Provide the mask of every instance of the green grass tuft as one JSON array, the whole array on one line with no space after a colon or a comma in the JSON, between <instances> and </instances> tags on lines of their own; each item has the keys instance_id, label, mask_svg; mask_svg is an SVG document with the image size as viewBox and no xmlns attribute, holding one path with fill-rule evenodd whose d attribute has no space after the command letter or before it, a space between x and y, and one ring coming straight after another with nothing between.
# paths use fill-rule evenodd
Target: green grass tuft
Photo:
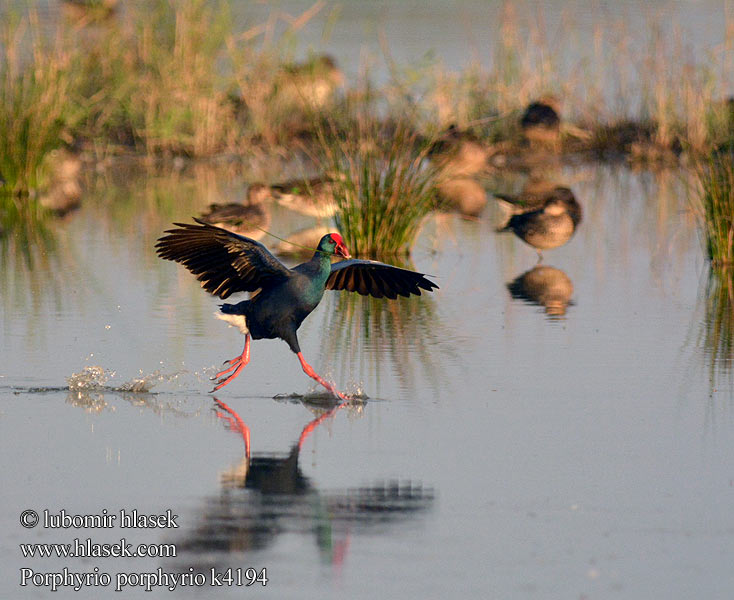
<instances>
[{"instance_id":1,"label":"green grass tuft","mask_svg":"<svg viewBox=\"0 0 734 600\"><path fill-rule=\"evenodd\" d=\"M707 160L698 163L697 172L700 185L698 211L704 235L707 254L715 265L734 265L734 147L725 146L712 153Z\"/></svg>"},{"instance_id":2,"label":"green grass tuft","mask_svg":"<svg viewBox=\"0 0 734 600\"><path fill-rule=\"evenodd\" d=\"M356 255L374 257L390 255L408 255L423 219L435 206L435 191L440 172L426 160L431 143L419 137L405 121L387 122L377 117L375 110L361 106L356 113L352 127L346 130L329 122L320 128L318 134L321 156L321 166L334 180L334 198L338 208L335 221L348 246Z\"/></svg>"},{"instance_id":3,"label":"green grass tuft","mask_svg":"<svg viewBox=\"0 0 734 600\"><path fill-rule=\"evenodd\" d=\"M35 15L26 20L11 19L0 27L0 50L4 55L4 60L0 61L0 188L4 191L2 205L7 208L11 196L28 196L43 186L46 174L45 163L47 154L64 144L68 130L78 119L78 110L73 100L75 77L73 54L64 50L64 43L60 38L50 43L41 40Z\"/></svg>"}]
</instances>

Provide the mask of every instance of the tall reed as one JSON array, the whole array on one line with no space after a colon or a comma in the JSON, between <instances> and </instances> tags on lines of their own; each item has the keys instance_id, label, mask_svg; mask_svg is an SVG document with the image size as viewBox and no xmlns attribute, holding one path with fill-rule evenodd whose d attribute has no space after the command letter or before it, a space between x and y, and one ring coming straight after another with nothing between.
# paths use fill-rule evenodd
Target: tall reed
<instances>
[{"instance_id":1,"label":"tall reed","mask_svg":"<svg viewBox=\"0 0 734 600\"><path fill-rule=\"evenodd\" d=\"M230 20L223 6L215 7L202 0L191 0L178 4L159 1L150 15L139 15L133 40L136 59L135 88L130 98L130 116L136 136L143 140L148 153L185 154L195 156L207 156L229 148L234 144L232 124L233 120L232 109L228 102L218 67L224 50L224 39L228 32Z\"/></svg>"},{"instance_id":2,"label":"tall reed","mask_svg":"<svg viewBox=\"0 0 734 600\"><path fill-rule=\"evenodd\" d=\"M352 251L361 256L408 255L423 219L435 207L435 190L440 172L426 160L431 143L420 138L404 119L385 121L379 118L375 108L361 106L356 109L353 126L346 130L329 121L318 129L320 164L333 180L334 199L338 208L335 218L336 224Z\"/></svg>"},{"instance_id":3,"label":"tall reed","mask_svg":"<svg viewBox=\"0 0 734 600\"><path fill-rule=\"evenodd\" d=\"M299 15L273 13L266 23L232 35L227 38L228 56L232 65L232 82L230 96L238 109L236 115L246 137L257 142L263 142L272 147L281 147L306 134L313 134L313 124L333 107L337 88L343 86L343 76L337 67L323 62L326 57L312 54L303 64L294 62L293 55L297 46L298 34L326 4L319 0ZM276 36L276 27L281 19L287 26Z\"/></svg>"},{"instance_id":4,"label":"tall reed","mask_svg":"<svg viewBox=\"0 0 734 600\"><path fill-rule=\"evenodd\" d=\"M734 265L734 148L725 147L712 153L707 160L700 161L697 166L697 171L700 188L698 192L698 214L703 232L707 254L715 265Z\"/></svg>"},{"instance_id":5,"label":"tall reed","mask_svg":"<svg viewBox=\"0 0 734 600\"><path fill-rule=\"evenodd\" d=\"M61 36L49 41L42 37L35 12L25 19L10 19L0 27L0 51L5 57L0 62L0 188L5 190L3 205L7 205L9 195L26 196L43 186L46 171L45 160L49 152L70 139L69 132L78 119L78 107L74 100L76 81L75 53Z\"/></svg>"}]
</instances>

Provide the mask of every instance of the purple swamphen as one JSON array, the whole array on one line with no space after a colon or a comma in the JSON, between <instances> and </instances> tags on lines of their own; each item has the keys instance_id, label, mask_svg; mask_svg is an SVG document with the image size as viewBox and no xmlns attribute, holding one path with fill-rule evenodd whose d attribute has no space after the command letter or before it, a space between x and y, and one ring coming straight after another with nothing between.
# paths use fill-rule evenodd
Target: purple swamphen
<instances>
[{"instance_id":1,"label":"purple swamphen","mask_svg":"<svg viewBox=\"0 0 734 600\"><path fill-rule=\"evenodd\" d=\"M302 322L319 304L325 289L353 291L360 294L393 299L399 296L421 295L421 290L431 291L438 286L420 273L375 261L351 259L342 237L336 233L324 235L311 259L289 270L259 242L195 219L198 225L177 223L155 245L160 258L179 262L195 275L205 290L223 300L238 292L254 292L248 299L235 304L222 304L219 317L238 327L247 336L242 354L226 362L230 366L212 377L217 380L214 391L231 382L250 360L250 339L282 338L298 357L305 373L343 400L348 398L317 374L304 358L297 339L297 331ZM332 264L331 257L335 255L348 259Z\"/></svg>"}]
</instances>

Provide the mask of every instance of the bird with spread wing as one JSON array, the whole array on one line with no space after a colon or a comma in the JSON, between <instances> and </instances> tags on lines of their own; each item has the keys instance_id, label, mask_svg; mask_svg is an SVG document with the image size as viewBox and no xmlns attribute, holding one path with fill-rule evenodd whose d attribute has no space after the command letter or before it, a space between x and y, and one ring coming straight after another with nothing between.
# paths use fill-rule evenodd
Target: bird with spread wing
<instances>
[{"instance_id":1,"label":"bird with spread wing","mask_svg":"<svg viewBox=\"0 0 734 600\"><path fill-rule=\"evenodd\" d=\"M421 290L430 291L439 287L420 273L372 260L351 259L342 237L337 232L324 235L311 259L290 269L280 262L259 242L195 219L197 224L173 223L177 227L166 231L156 244L157 253L162 258L180 263L195 275L207 292L224 299L237 292L252 292L250 298L234 304L222 303L218 317L238 327L245 335L245 347L240 355L224 363L229 366L214 376L217 380L213 392L231 382L249 362L251 339L283 339L297 356L305 373L344 401L348 397L317 374L304 358L298 342L297 331L303 321L318 305L326 289L348 291L380 298L394 299L400 296L421 295ZM334 255L346 259L332 264L331 259Z\"/></svg>"}]
</instances>

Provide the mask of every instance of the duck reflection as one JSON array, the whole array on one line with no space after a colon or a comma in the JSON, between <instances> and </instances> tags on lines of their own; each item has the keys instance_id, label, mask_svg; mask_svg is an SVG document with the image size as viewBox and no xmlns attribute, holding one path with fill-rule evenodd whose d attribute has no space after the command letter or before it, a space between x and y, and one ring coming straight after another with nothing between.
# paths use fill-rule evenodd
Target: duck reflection
<instances>
[{"instance_id":1,"label":"duck reflection","mask_svg":"<svg viewBox=\"0 0 734 600\"><path fill-rule=\"evenodd\" d=\"M561 317L565 315L568 306L572 304L571 299L574 290L572 282L566 273L559 269L545 265L538 265L519 276L506 285L513 299L520 299L544 307L546 314L550 317Z\"/></svg>"},{"instance_id":2,"label":"duck reflection","mask_svg":"<svg viewBox=\"0 0 734 600\"><path fill-rule=\"evenodd\" d=\"M457 212L464 218L469 219L478 219L487 203L487 193L483 186L478 182L471 178L465 177L459 178L451 178L439 183L437 187L437 194L440 206L445 209Z\"/></svg>"},{"instance_id":3,"label":"duck reflection","mask_svg":"<svg viewBox=\"0 0 734 600\"><path fill-rule=\"evenodd\" d=\"M542 258L542 251L562 246L570 240L582 220L582 208L570 188L543 181L528 184L520 195L495 194L506 219L497 229L498 232L512 232L536 250L540 262Z\"/></svg>"},{"instance_id":4,"label":"duck reflection","mask_svg":"<svg viewBox=\"0 0 734 600\"><path fill-rule=\"evenodd\" d=\"M320 424L353 405L347 402L326 408L315 408L320 414L306 425L288 452L283 454L251 454L251 435L249 427L232 408L215 398L217 416L225 421L229 429L243 437L244 455L241 462L221 476L221 494L207 501L198 526L176 545L182 552L200 554L200 563L217 563L211 553L251 552L269 547L281 534L298 533L312 535L323 562L338 565L344 560L352 531L408 519L430 508L433 501L433 491L413 482L383 483L333 492L320 491L299 467L299 454L306 439Z\"/></svg>"}]
</instances>

